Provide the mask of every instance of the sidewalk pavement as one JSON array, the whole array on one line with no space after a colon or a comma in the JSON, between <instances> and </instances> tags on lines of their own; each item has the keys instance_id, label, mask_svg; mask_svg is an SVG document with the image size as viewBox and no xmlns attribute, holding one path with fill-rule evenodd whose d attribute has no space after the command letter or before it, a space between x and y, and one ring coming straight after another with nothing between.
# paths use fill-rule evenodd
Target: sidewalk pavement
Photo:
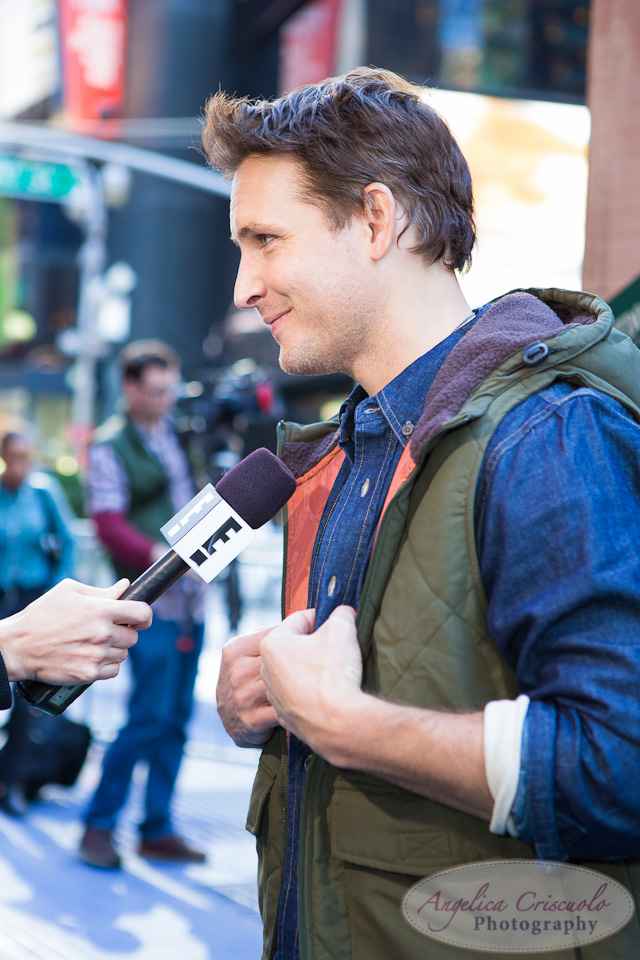
<instances>
[{"instance_id":1,"label":"sidewalk pavement","mask_svg":"<svg viewBox=\"0 0 640 960\"><path fill-rule=\"evenodd\" d=\"M258 752L239 750L228 740L215 711L215 690L221 648L228 631L220 582L209 588L206 637L196 689L197 702L174 802L176 830L209 855L205 864L184 866L152 864L136 854L138 813L141 809L144 771L138 770L115 835L124 862L121 871L106 871L86 866L77 856L82 813L99 777L101 756L124 716L127 687L126 669L117 679L93 685L69 710L70 715L89 723L95 738L79 780L70 790L47 785L22 820L0 814L0 960L222 960L253 960L261 954L262 930L257 904L255 840L243 829ZM241 585L245 602L241 632L279 621L280 531L270 525L241 559Z\"/></svg>"}]
</instances>

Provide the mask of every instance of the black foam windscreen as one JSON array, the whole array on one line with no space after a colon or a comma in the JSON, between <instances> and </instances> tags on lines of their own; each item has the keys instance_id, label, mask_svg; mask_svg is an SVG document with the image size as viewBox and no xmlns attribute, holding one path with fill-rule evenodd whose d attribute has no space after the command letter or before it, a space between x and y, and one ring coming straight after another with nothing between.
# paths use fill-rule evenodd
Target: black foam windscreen
<instances>
[{"instance_id":1,"label":"black foam windscreen","mask_svg":"<svg viewBox=\"0 0 640 960\"><path fill-rule=\"evenodd\" d=\"M246 457L225 474L216 485L216 491L253 529L257 529L274 517L292 495L296 488L296 480L287 466L266 448L259 448Z\"/></svg>"}]
</instances>

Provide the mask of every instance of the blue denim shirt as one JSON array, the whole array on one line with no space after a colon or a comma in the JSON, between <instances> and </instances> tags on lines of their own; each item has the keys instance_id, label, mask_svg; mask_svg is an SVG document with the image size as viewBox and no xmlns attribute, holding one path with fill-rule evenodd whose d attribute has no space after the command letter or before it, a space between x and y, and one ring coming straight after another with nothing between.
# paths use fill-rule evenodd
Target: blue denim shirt
<instances>
[{"instance_id":1,"label":"blue denim shirt","mask_svg":"<svg viewBox=\"0 0 640 960\"><path fill-rule=\"evenodd\" d=\"M500 425L486 454L476 499L476 527L482 576L488 599L488 630L505 658L517 673L518 691L532 698L525 722L520 783L512 811L520 837L532 845L538 857L555 860L610 859L640 856L640 699L637 692L640 668L640 427L618 402L592 390L557 383L516 408Z\"/></svg>"},{"instance_id":2,"label":"blue denim shirt","mask_svg":"<svg viewBox=\"0 0 640 960\"><path fill-rule=\"evenodd\" d=\"M640 428L619 403L591 390L558 383L517 406L501 423L486 452L476 495L476 533L483 581L488 599L488 631L517 675L518 691L531 697L524 733L520 782L512 811L520 836L534 847L537 856L557 860L625 857L640 855L640 836L637 798L640 779L640 708L636 684L628 681L640 675L640 560L636 541L640 525ZM341 410L340 443L347 454L325 509L314 548L309 605L316 606L318 626L340 602L357 606L377 523L390 481L410 430L420 414L433 378L463 331L458 331L409 367L373 398L357 387ZM308 748L292 736L290 740L287 854L278 930L278 960L298 960L297 843Z\"/></svg>"}]
</instances>

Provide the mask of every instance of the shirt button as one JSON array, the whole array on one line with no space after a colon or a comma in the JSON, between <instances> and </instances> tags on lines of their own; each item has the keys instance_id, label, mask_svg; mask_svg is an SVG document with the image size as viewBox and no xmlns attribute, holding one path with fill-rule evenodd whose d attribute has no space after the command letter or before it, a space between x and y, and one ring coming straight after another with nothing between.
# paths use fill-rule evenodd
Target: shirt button
<instances>
[{"instance_id":1,"label":"shirt button","mask_svg":"<svg viewBox=\"0 0 640 960\"><path fill-rule=\"evenodd\" d=\"M328 597L332 597L335 591L337 584L337 579L335 575L331 577L328 586L327 591Z\"/></svg>"},{"instance_id":2,"label":"shirt button","mask_svg":"<svg viewBox=\"0 0 640 960\"><path fill-rule=\"evenodd\" d=\"M408 419L401 429L402 434L406 437L411 437L414 431L414 426Z\"/></svg>"},{"instance_id":3,"label":"shirt button","mask_svg":"<svg viewBox=\"0 0 640 960\"><path fill-rule=\"evenodd\" d=\"M366 495L369 489L370 483L370 482L369 478L366 478L361 487L361 492L360 490L361 497L367 496Z\"/></svg>"}]
</instances>

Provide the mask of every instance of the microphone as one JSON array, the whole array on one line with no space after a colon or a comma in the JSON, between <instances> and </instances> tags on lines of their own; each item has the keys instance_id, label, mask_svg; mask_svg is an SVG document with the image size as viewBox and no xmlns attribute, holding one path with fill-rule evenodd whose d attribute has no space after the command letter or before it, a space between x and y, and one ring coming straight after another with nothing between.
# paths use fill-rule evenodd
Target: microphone
<instances>
[{"instance_id":1,"label":"microphone","mask_svg":"<svg viewBox=\"0 0 640 960\"><path fill-rule=\"evenodd\" d=\"M151 604L191 568L208 584L252 541L257 529L272 519L296 490L296 482L290 470L266 448L259 448L229 470L215 486L208 484L183 508L162 527L161 531L171 548L127 588L120 599L140 600ZM90 683L60 686L33 680L26 680L16 683L17 693L30 704L51 715L58 716L89 687Z\"/></svg>"}]
</instances>

